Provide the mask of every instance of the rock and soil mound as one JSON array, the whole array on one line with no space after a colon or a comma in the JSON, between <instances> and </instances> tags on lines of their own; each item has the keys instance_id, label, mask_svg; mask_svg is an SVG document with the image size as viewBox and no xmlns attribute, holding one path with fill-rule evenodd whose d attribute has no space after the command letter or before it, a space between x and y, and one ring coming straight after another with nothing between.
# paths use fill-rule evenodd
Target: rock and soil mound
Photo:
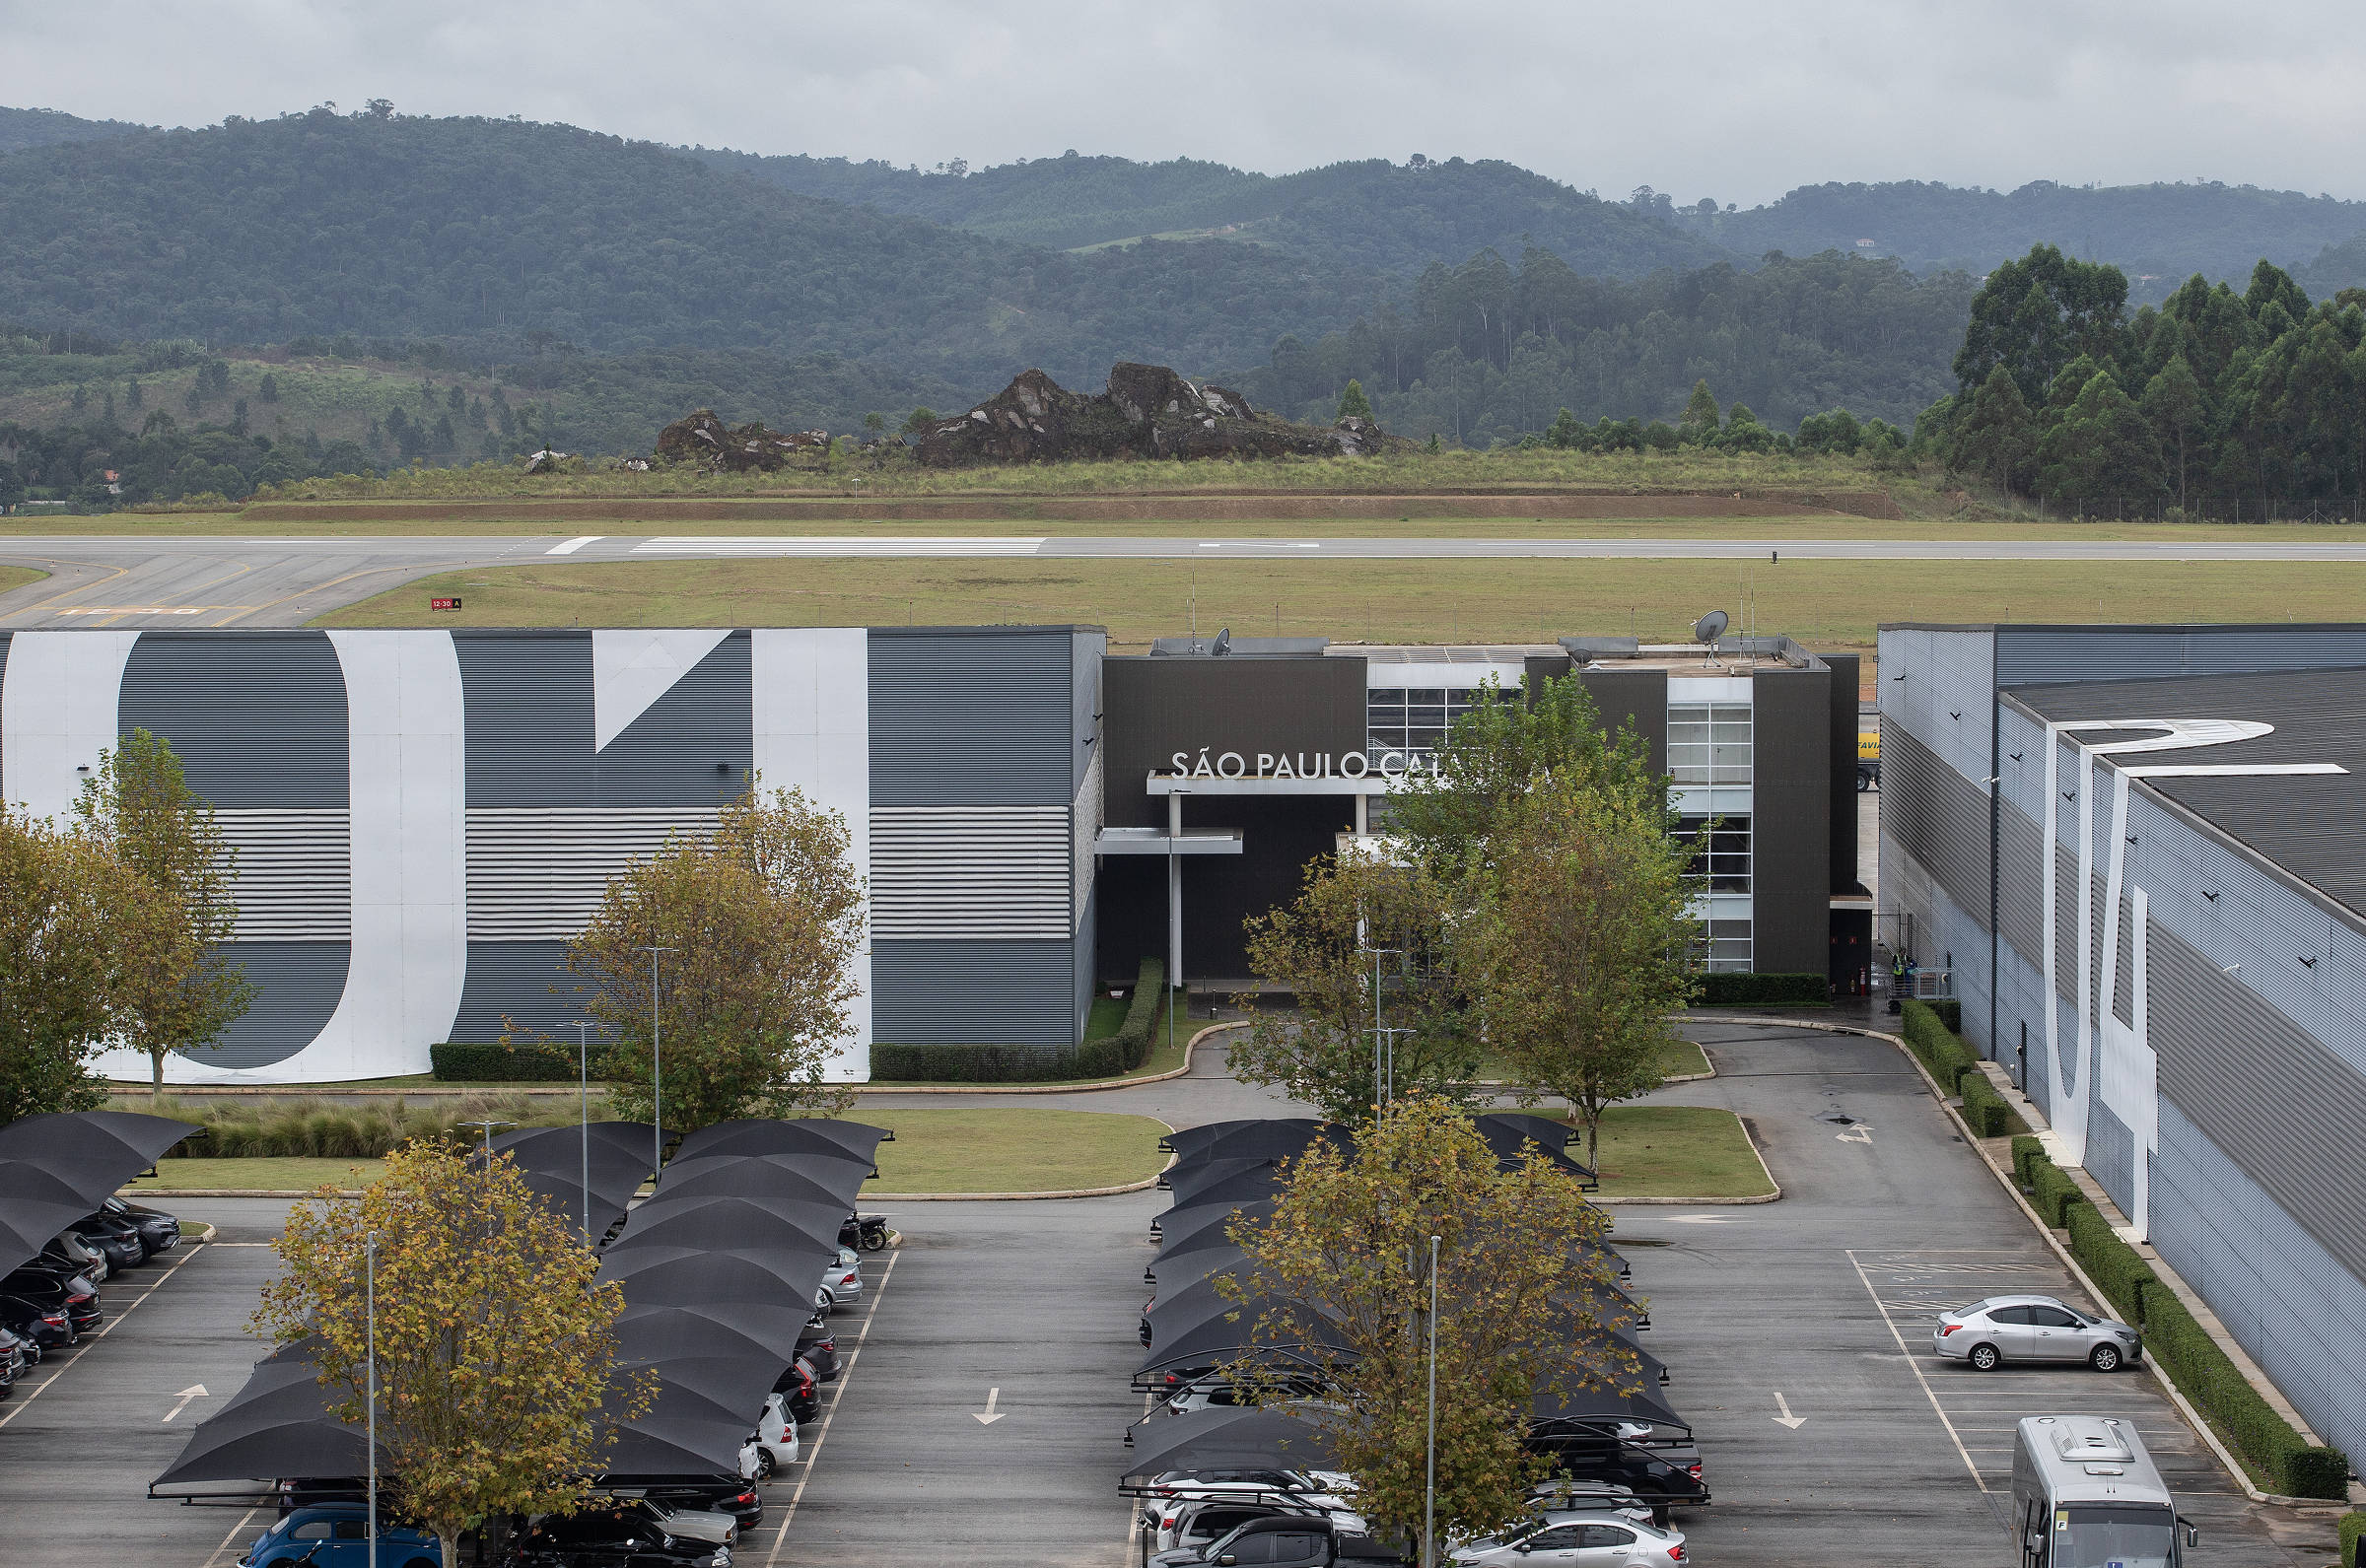
<instances>
[{"instance_id":1,"label":"rock and soil mound","mask_svg":"<svg viewBox=\"0 0 2366 1568\"><path fill-rule=\"evenodd\" d=\"M772 432L759 421L734 428L727 425L710 409L700 409L661 430L657 444L657 457L662 461L687 463L728 472L776 471L786 467L809 465L826 458L831 441L825 432Z\"/></svg>"},{"instance_id":2,"label":"rock and soil mound","mask_svg":"<svg viewBox=\"0 0 2366 1568\"><path fill-rule=\"evenodd\" d=\"M919 436L917 457L924 466L946 467L1077 459L1119 459L1371 455L1410 443L1385 435L1368 419L1350 417L1329 428L1299 425L1253 409L1245 397L1217 385L1196 385L1166 367L1121 363L1112 368L1105 393L1085 394L1063 388L1038 369L1023 372L1005 390L960 417L934 423Z\"/></svg>"}]
</instances>

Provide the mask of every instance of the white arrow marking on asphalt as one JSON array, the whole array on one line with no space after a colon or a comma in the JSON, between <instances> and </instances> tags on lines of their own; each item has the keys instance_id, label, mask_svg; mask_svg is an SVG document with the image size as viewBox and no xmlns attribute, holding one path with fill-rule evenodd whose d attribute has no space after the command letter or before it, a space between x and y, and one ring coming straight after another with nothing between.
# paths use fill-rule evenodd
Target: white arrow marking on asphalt
<instances>
[{"instance_id":1,"label":"white arrow marking on asphalt","mask_svg":"<svg viewBox=\"0 0 2366 1568\"><path fill-rule=\"evenodd\" d=\"M194 1398L207 1397L208 1392L203 1385L199 1383L179 1392L178 1400L170 1412L163 1418L164 1422L171 1423Z\"/></svg>"},{"instance_id":2,"label":"white arrow marking on asphalt","mask_svg":"<svg viewBox=\"0 0 2366 1568\"><path fill-rule=\"evenodd\" d=\"M1704 1224L1730 1223L1734 1217L1716 1214L1702 1214L1676 1217L1673 1222L1679 1223Z\"/></svg>"},{"instance_id":3,"label":"white arrow marking on asphalt","mask_svg":"<svg viewBox=\"0 0 2366 1568\"><path fill-rule=\"evenodd\" d=\"M1804 1422L1805 1418L1793 1415L1783 1395L1777 1391L1774 1396L1781 1413L1773 1419L1792 1430L1797 1430Z\"/></svg>"},{"instance_id":4,"label":"white arrow marking on asphalt","mask_svg":"<svg viewBox=\"0 0 2366 1568\"><path fill-rule=\"evenodd\" d=\"M984 1413L972 1412L974 1418L982 1424L989 1425L1003 1418L1003 1414L996 1412L996 1405L999 1396L999 1388L992 1388L989 1393Z\"/></svg>"},{"instance_id":5,"label":"white arrow marking on asphalt","mask_svg":"<svg viewBox=\"0 0 2366 1568\"><path fill-rule=\"evenodd\" d=\"M1837 1140L1870 1145L1872 1128L1869 1124L1860 1124L1836 1135Z\"/></svg>"}]
</instances>

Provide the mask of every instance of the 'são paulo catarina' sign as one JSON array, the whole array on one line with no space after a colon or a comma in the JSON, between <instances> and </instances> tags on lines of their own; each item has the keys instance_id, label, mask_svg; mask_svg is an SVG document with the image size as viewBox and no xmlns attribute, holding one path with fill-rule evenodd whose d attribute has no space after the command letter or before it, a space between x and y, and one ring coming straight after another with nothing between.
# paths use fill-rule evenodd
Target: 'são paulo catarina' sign
<instances>
[{"instance_id":1,"label":"'s\u00e3o paulo catarina' sign","mask_svg":"<svg viewBox=\"0 0 2366 1568\"><path fill-rule=\"evenodd\" d=\"M1253 759L1236 752L1214 754L1204 747L1196 754L1178 751L1170 756L1173 777L1237 779L1364 779L1397 780L1434 767L1430 759L1424 755L1386 750L1374 758L1362 752L1304 754L1255 754Z\"/></svg>"}]
</instances>

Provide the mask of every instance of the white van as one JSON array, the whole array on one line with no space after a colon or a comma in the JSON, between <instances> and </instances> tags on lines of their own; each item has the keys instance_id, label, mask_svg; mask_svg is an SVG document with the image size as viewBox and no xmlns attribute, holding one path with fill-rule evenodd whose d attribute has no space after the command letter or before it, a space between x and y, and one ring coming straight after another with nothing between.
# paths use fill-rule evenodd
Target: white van
<instances>
[{"instance_id":1,"label":"white van","mask_svg":"<svg viewBox=\"0 0 2366 1568\"><path fill-rule=\"evenodd\" d=\"M2012 1524L2023 1568L2174 1568L2183 1561L2182 1548L2198 1544L2198 1532L2176 1515L2174 1502L2132 1423L2117 1417L2062 1416L2026 1417L2018 1424L2011 1496Z\"/></svg>"}]
</instances>

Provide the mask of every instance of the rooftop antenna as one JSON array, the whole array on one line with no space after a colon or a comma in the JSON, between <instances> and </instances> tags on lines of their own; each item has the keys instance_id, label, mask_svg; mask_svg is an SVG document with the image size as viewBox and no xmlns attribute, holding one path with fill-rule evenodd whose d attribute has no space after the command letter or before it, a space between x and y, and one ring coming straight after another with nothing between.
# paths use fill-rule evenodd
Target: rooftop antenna
<instances>
[{"instance_id":1,"label":"rooftop antenna","mask_svg":"<svg viewBox=\"0 0 2366 1568\"><path fill-rule=\"evenodd\" d=\"M1717 653L1717 641L1725 631L1729 623L1727 614L1720 610L1707 613L1694 624L1693 635L1695 642L1709 645L1712 663Z\"/></svg>"},{"instance_id":2,"label":"rooftop antenna","mask_svg":"<svg viewBox=\"0 0 2366 1568\"><path fill-rule=\"evenodd\" d=\"M1230 637L1229 628L1220 629L1210 649L1213 656L1223 656L1228 653Z\"/></svg>"}]
</instances>

